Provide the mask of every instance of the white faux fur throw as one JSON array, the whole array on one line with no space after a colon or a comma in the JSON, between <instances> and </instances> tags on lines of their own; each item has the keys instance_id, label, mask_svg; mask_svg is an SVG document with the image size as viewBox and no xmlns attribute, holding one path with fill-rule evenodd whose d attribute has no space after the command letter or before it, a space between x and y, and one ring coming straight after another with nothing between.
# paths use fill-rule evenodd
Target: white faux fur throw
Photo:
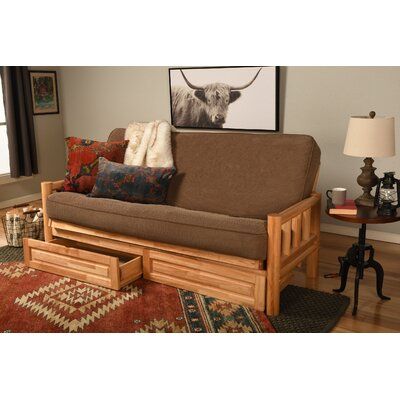
<instances>
[{"instance_id":1,"label":"white faux fur throw","mask_svg":"<svg viewBox=\"0 0 400 400\"><path fill-rule=\"evenodd\" d=\"M171 145L171 125L166 121L160 121L159 120L146 123L141 123L133 122L129 124L125 132L125 140L130 140L125 154L124 164L151 167L173 167L173 159Z\"/></svg>"}]
</instances>

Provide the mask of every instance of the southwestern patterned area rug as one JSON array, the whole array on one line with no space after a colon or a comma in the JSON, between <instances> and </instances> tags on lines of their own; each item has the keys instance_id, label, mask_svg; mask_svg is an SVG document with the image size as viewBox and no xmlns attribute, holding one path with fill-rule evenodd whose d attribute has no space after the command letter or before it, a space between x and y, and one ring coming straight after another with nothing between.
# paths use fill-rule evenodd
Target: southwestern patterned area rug
<instances>
[{"instance_id":1,"label":"southwestern patterned area rug","mask_svg":"<svg viewBox=\"0 0 400 400\"><path fill-rule=\"evenodd\" d=\"M289 285L282 294L282 312L278 317L268 318L261 312L206 296L201 295L140 279L119 292L28 268L23 263L22 249L7 247L0 248L0 332L154 332L195 333L216 332L220 333L295 332L327 332L333 328L350 303L346 296L321 292Z\"/></svg>"}]
</instances>

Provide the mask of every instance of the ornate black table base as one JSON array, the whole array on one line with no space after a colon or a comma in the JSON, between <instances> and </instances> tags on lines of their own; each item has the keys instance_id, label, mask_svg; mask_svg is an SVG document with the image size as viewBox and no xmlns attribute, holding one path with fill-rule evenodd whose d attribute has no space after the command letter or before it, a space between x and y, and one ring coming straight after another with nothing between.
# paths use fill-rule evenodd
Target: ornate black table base
<instances>
[{"instance_id":1,"label":"ornate black table base","mask_svg":"<svg viewBox=\"0 0 400 400\"><path fill-rule=\"evenodd\" d=\"M339 274L341 278L341 287L333 290L336 292L343 292L346 286L349 268L352 266L356 267L356 272L354 294L354 304L352 314L356 316L358 304L359 281L363 278L364 270L368 268L373 268L376 273L376 290L379 297L384 300L390 300L390 297L384 296L382 290L384 276L384 272L381 264L374 260L374 250L372 245L366 244L366 224L362 224L359 232L358 243L353 244L351 248L347 252L346 256L338 258L340 265L340 270ZM367 260L365 260L365 252L369 250L369 256Z\"/></svg>"}]
</instances>

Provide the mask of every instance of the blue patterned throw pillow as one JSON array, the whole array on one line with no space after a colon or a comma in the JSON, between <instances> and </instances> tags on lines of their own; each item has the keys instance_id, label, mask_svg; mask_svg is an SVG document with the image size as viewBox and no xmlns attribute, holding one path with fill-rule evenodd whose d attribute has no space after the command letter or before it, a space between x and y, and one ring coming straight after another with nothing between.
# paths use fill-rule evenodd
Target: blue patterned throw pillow
<instances>
[{"instance_id":1,"label":"blue patterned throw pillow","mask_svg":"<svg viewBox=\"0 0 400 400\"><path fill-rule=\"evenodd\" d=\"M98 173L95 184L89 196L100 198L110 198L130 202L157 204L161 204L165 201L170 180L177 170L174 167L170 168L152 168L148 167L132 166L111 162L100 156L99 163Z\"/></svg>"}]
</instances>

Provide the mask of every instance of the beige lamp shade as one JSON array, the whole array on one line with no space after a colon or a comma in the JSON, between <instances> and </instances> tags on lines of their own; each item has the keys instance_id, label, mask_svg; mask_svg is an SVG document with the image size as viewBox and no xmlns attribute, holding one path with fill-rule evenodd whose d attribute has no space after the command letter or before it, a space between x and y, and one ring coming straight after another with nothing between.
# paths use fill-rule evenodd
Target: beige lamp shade
<instances>
[{"instance_id":1,"label":"beige lamp shade","mask_svg":"<svg viewBox=\"0 0 400 400\"><path fill-rule=\"evenodd\" d=\"M351 117L349 122L346 140L343 153L350 156L365 157L389 157L395 155L395 140L394 117L379 117L371 118L367 116L357 116L355 117Z\"/></svg>"}]
</instances>

